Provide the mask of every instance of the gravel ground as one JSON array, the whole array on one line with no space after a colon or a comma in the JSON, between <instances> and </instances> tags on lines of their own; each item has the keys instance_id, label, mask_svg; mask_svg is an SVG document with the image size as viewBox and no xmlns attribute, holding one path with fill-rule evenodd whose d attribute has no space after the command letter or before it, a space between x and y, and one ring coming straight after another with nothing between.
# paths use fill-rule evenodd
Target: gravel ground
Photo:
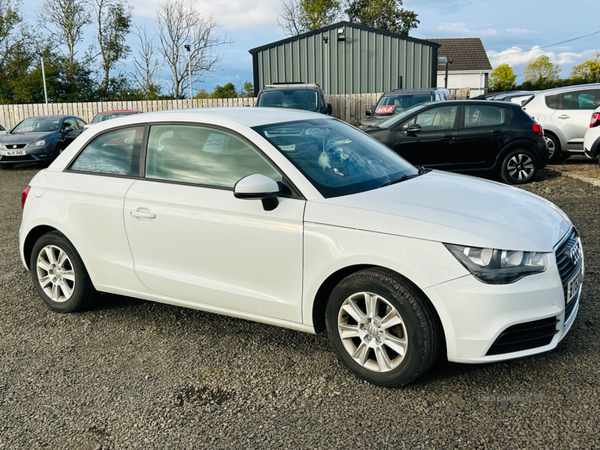
<instances>
[{"instance_id":1,"label":"gravel ground","mask_svg":"<svg viewBox=\"0 0 600 450\"><path fill-rule=\"evenodd\" d=\"M324 335L318 336L180 308L105 294L96 309L72 315L50 312L39 299L19 259L17 232L20 220L20 194L38 168L24 167L0 172L0 391L0 449L51 449L278 448L310 449L337 448L598 448L600 432L600 367L599 230L598 187L560 175L557 167L542 172L535 182L523 187L553 201L570 215L582 235L586 258L586 276L580 310L572 330L555 351L538 356L490 365L459 365L440 360L426 375L407 388L392 390L372 386L355 378L338 363Z\"/></svg>"}]
</instances>

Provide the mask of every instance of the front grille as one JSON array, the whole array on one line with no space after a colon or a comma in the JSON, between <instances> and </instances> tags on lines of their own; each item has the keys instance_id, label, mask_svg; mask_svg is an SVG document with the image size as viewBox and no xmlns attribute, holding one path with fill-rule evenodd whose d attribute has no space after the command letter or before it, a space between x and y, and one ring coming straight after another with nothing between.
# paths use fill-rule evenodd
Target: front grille
<instances>
[{"instance_id":1,"label":"front grille","mask_svg":"<svg viewBox=\"0 0 600 450\"><path fill-rule=\"evenodd\" d=\"M550 344L554 336L558 331L555 326L560 320L555 317L524 323L511 326L502 332L488 351L486 356L502 354L532 349Z\"/></svg>"},{"instance_id":2,"label":"front grille","mask_svg":"<svg viewBox=\"0 0 600 450\"><path fill-rule=\"evenodd\" d=\"M567 301L568 291L568 282L581 270L583 263L583 251L580 244L580 240L577 231L573 228L567 237L560 243L555 252L558 269L562 283L565 302ZM565 324L569 320L574 309L579 300L579 294L577 294L569 303L565 305Z\"/></svg>"},{"instance_id":3,"label":"front grille","mask_svg":"<svg viewBox=\"0 0 600 450\"><path fill-rule=\"evenodd\" d=\"M20 156L2 156L1 159L2 162L21 162L36 161L36 160L33 156L29 155L22 155Z\"/></svg>"},{"instance_id":4,"label":"front grille","mask_svg":"<svg viewBox=\"0 0 600 450\"><path fill-rule=\"evenodd\" d=\"M5 144L5 148L11 150L16 149L20 149L24 148L27 144Z\"/></svg>"}]
</instances>

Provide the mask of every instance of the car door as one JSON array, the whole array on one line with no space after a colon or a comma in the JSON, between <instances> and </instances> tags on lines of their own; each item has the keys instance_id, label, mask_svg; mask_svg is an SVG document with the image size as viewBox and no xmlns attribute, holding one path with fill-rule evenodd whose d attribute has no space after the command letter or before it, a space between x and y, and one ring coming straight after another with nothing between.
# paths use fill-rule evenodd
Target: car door
<instances>
[{"instance_id":1,"label":"car door","mask_svg":"<svg viewBox=\"0 0 600 450\"><path fill-rule=\"evenodd\" d=\"M396 127L393 148L396 152L413 164L442 168L452 164L452 146L457 134L456 122L457 112L457 106L435 106L420 111ZM418 125L417 131L411 131Z\"/></svg>"},{"instance_id":2,"label":"car door","mask_svg":"<svg viewBox=\"0 0 600 450\"><path fill-rule=\"evenodd\" d=\"M574 151L582 151L584 135L589 126L589 121L592 113L600 101L600 90L594 89L586 89L582 90L576 90L562 93L561 98L560 109L555 110L552 115L552 122L562 136L567 145L567 150Z\"/></svg>"},{"instance_id":3,"label":"car door","mask_svg":"<svg viewBox=\"0 0 600 450\"><path fill-rule=\"evenodd\" d=\"M509 121L510 117L509 110L503 107L494 105L466 104L462 106L462 118L460 122L457 139L453 149L455 153L453 160L456 164L456 169L484 169L493 167L500 151L511 138L512 134L512 128Z\"/></svg>"},{"instance_id":4,"label":"car door","mask_svg":"<svg viewBox=\"0 0 600 450\"><path fill-rule=\"evenodd\" d=\"M125 198L124 219L134 261L135 272L145 286L159 295L196 305L254 314L301 323L302 240L305 199L292 195L282 196L278 206L273 211L265 211L261 201L238 199L233 196L233 187L238 180L249 174L260 173L270 177L282 185L286 183L279 171L248 141L230 132L207 126L167 124L151 126L148 139L144 178L135 182Z\"/></svg>"}]
</instances>

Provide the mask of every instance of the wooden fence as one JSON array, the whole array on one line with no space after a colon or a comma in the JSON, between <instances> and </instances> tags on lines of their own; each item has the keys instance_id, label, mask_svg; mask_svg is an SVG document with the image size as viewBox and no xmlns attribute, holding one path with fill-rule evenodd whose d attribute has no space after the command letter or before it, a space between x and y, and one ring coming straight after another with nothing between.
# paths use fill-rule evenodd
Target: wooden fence
<instances>
[{"instance_id":1,"label":"wooden fence","mask_svg":"<svg viewBox=\"0 0 600 450\"><path fill-rule=\"evenodd\" d=\"M96 102L82 103L65 103L6 105L0 105L0 122L5 128L10 129L27 117L56 114L61 115L73 115L80 118L89 123L96 113L103 111L129 109L147 112L174 109L200 108L207 107L254 106L255 98L226 98L224 99L196 99L148 101ZM381 93L368 94L331 95L326 97L326 102L332 103L333 116L353 125L358 126L361 120L365 118L367 109L373 109ZM470 89L452 89L450 97L458 99L469 98Z\"/></svg>"}]
</instances>

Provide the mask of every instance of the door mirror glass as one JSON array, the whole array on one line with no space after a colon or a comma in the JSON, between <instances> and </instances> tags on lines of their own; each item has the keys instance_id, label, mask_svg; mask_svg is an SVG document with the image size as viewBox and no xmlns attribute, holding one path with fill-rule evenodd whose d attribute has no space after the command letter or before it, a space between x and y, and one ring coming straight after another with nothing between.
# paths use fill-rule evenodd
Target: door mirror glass
<instances>
[{"instance_id":1,"label":"door mirror glass","mask_svg":"<svg viewBox=\"0 0 600 450\"><path fill-rule=\"evenodd\" d=\"M407 133L415 135L414 134L421 132L422 129L420 125L418 124L412 124L406 129Z\"/></svg>"},{"instance_id":2,"label":"door mirror glass","mask_svg":"<svg viewBox=\"0 0 600 450\"><path fill-rule=\"evenodd\" d=\"M368 109L365 111L366 115L366 116L370 117L372 114L372 110Z\"/></svg>"},{"instance_id":3,"label":"door mirror glass","mask_svg":"<svg viewBox=\"0 0 600 450\"><path fill-rule=\"evenodd\" d=\"M330 115L332 114L332 107L331 103L327 103L325 109L325 114Z\"/></svg>"}]
</instances>

